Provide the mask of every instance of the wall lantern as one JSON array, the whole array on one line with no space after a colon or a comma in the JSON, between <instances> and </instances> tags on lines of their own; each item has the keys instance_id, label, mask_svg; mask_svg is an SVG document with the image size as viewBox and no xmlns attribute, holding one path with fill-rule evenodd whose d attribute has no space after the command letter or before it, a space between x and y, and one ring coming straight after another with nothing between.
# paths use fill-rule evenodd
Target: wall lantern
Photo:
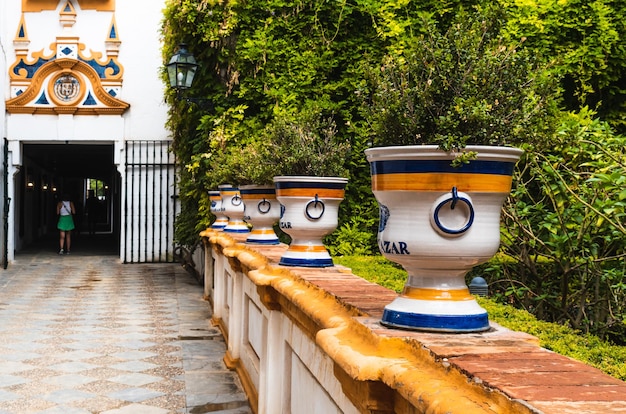
<instances>
[{"instance_id":1,"label":"wall lantern","mask_svg":"<svg viewBox=\"0 0 626 414\"><path fill-rule=\"evenodd\" d=\"M176 54L173 55L167 65L167 69L170 86L179 92L179 93L191 87L197 70L199 66L196 61L195 57L187 51L187 44L181 43Z\"/></svg>"},{"instance_id":2,"label":"wall lantern","mask_svg":"<svg viewBox=\"0 0 626 414\"><path fill-rule=\"evenodd\" d=\"M44 191L48 191L49 187L47 175L44 175L42 179L42 190Z\"/></svg>"},{"instance_id":3,"label":"wall lantern","mask_svg":"<svg viewBox=\"0 0 626 414\"><path fill-rule=\"evenodd\" d=\"M28 167L26 175L26 187L28 190L32 190L35 188L35 184L31 170Z\"/></svg>"},{"instance_id":4,"label":"wall lantern","mask_svg":"<svg viewBox=\"0 0 626 414\"><path fill-rule=\"evenodd\" d=\"M194 56L188 51L186 43L180 43L177 52L172 56L169 62L166 66L170 87L176 90L177 94L177 99L182 100L204 106L210 105L209 100L201 98L193 98L184 96L184 92L191 88L194 79L199 66Z\"/></svg>"},{"instance_id":5,"label":"wall lantern","mask_svg":"<svg viewBox=\"0 0 626 414\"><path fill-rule=\"evenodd\" d=\"M170 81L170 86L178 91L181 91L190 88L199 66L192 54L187 51L187 46L185 43L181 43L178 47L178 52L170 59L170 63L167 64L167 76Z\"/></svg>"}]
</instances>

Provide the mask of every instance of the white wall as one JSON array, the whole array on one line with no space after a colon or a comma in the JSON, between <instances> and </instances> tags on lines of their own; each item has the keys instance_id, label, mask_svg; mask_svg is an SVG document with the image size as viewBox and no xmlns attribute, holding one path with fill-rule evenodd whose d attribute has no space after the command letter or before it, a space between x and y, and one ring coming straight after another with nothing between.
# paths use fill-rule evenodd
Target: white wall
<instances>
[{"instance_id":1,"label":"white wall","mask_svg":"<svg viewBox=\"0 0 626 414\"><path fill-rule=\"evenodd\" d=\"M231 261L220 252L206 245L206 255L212 257L205 270L205 291L213 303L213 320L219 322L227 337L227 359L238 362L237 373L245 372L250 386L258 395L258 414L288 413L309 414L325 413L332 414L357 414L358 410L344 393L340 382L334 375L334 362L312 339L311 335L279 309L269 310L259 295L258 287L239 269L231 267Z\"/></svg>"},{"instance_id":2,"label":"white wall","mask_svg":"<svg viewBox=\"0 0 626 414\"><path fill-rule=\"evenodd\" d=\"M9 90L7 70L8 70L7 63L9 52L12 56L12 47L10 50L8 42L11 38L9 37L6 29L9 18L9 7L12 2L4 0L6 1L0 1L0 90L2 93L0 101L0 138L6 137L5 110L5 101L9 96Z\"/></svg>"},{"instance_id":3,"label":"white wall","mask_svg":"<svg viewBox=\"0 0 626 414\"><path fill-rule=\"evenodd\" d=\"M6 128L5 105L5 99L8 98L9 88L7 80L7 39L6 24L8 16L8 10L9 2L5 1L0 1L0 94L0 154L3 154L4 144L4 139L7 135ZM4 223L1 221L0 230L0 247L3 251L0 253L0 257L4 254L4 250L8 247L4 245L5 236L4 229ZM5 200L8 195L4 191L4 186L0 186L0 212L3 209ZM0 183L5 174L4 167L0 162Z\"/></svg>"},{"instance_id":4,"label":"white wall","mask_svg":"<svg viewBox=\"0 0 626 414\"><path fill-rule=\"evenodd\" d=\"M5 121L5 100L8 96L7 72L6 59L7 61L6 50L6 42L7 36L4 29L6 25L7 9L8 1L1 1L0 4L0 90L2 93L0 101L0 138L4 138L6 136Z\"/></svg>"},{"instance_id":5,"label":"white wall","mask_svg":"<svg viewBox=\"0 0 626 414\"><path fill-rule=\"evenodd\" d=\"M10 141L9 195L13 200L9 217L9 252L12 260L15 247L19 248L22 241L15 233L15 226L19 204L28 200L18 200L13 180L23 163L21 147L24 142L51 143L58 141L69 141L82 143L106 143L115 145L115 161L124 180L124 141L129 140L166 140L170 138L165 126L168 110L163 98L164 86L159 75L164 62L161 56L160 29L165 0L116 0L116 12L88 10L81 10L77 1L71 0L77 12L76 22L70 29L64 29L59 21L59 10L66 0L58 1L56 10L24 14L29 45L28 58L32 59L33 53L42 51L45 57L55 52L49 48L60 35L77 36L86 47L81 53L87 58L101 52L103 59L108 57L106 43L112 19L115 18L118 38L121 42L117 61L124 69L121 93L115 97L131 105L122 115L80 115L6 114L5 101L12 98L8 70L15 61L14 41L22 15L22 0L0 0L0 89L4 93L0 102L0 132Z\"/></svg>"},{"instance_id":6,"label":"white wall","mask_svg":"<svg viewBox=\"0 0 626 414\"><path fill-rule=\"evenodd\" d=\"M125 136L129 139L168 139L168 133L164 127L167 111L163 96L164 85L159 76L159 72L164 63L161 57L160 27L163 16L162 11L165 7L165 0L122 1L118 0L116 4L117 9L116 16L119 33L122 44L120 50L119 61L124 65L125 71L122 99L132 105L125 115Z\"/></svg>"},{"instance_id":7,"label":"white wall","mask_svg":"<svg viewBox=\"0 0 626 414\"><path fill-rule=\"evenodd\" d=\"M113 17L115 17L119 38L121 42L118 59L124 70L122 90L118 98L130 104L130 108L123 114L123 124L112 116L89 117L81 116L69 117L75 125L68 125L67 119L51 115L9 115L9 138L48 140L63 140L67 138L81 140L149 139L153 140L168 139L169 135L165 128L167 109L163 97L164 86L159 73L164 62L161 57L160 28L165 0L144 0L140 1L118 1L116 13L88 10L82 11L77 8L77 21L68 33L80 37L79 42L87 45L83 53L89 56L90 52L106 54L105 40ZM33 52L43 50L45 55L52 53L49 45L56 40L56 36L65 34L60 24L57 11L44 11L40 13L25 13L26 27L30 41L29 58ZM13 42L21 16L21 0L2 0L2 6L7 10L2 12L3 22L3 47L6 51L9 66L15 61ZM6 68L2 72L8 84ZM9 97L5 91L5 99Z\"/></svg>"}]
</instances>

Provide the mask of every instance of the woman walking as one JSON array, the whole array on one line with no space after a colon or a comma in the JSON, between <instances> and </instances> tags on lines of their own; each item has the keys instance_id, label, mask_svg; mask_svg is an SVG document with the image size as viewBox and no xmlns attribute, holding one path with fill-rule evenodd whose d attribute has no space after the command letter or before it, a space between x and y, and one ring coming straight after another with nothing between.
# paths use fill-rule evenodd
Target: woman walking
<instances>
[{"instance_id":1,"label":"woman walking","mask_svg":"<svg viewBox=\"0 0 626 414\"><path fill-rule=\"evenodd\" d=\"M57 226L60 232L60 240L59 238L60 247L59 254L70 254L71 242L71 232L75 227L73 218L73 214L76 213L74 203L70 199L69 195L65 194L57 204L57 214L59 218Z\"/></svg>"}]
</instances>

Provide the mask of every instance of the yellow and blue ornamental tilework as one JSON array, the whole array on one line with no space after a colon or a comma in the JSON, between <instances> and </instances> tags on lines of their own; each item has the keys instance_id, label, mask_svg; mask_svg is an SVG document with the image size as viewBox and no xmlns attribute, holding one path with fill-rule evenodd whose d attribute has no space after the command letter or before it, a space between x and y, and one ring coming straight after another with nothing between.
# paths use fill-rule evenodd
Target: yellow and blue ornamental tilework
<instances>
[{"instance_id":1,"label":"yellow and blue ornamental tilework","mask_svg":"<svg viewBox=\"0 0 626 414\"><path fill-rule=\"evenodd\" d=\"M446 193L453 187L464 193L510 193L512 178L515 162L484 160L472 160L469 164L453 167L450 159L428 160L402 160L382 160L370 162L373 191L424 191ZM394 305L386 307L383 314L382 323L391 327L440 331L461 332L472 332L489 328L488 315L484 310L476 314L469 312L473 298L467 289L435 289L406 286L403 292ZM454 306L441 307L442 302L455 302Z\"/></svg>"},{"instance_id":2,"label":"yellow and blue ornamental tilework","mask_svg":"<svg viewBox=\"0 0 626 414\"><path fill-rule=\"evenodd\" d=\"M511 187L512 175L515 164L510 162L474 160L467 164L457 167L453 167L450 160L415 161L409 160L386 160L370 162L373 191L429 191L448 192L453 187L457 187L458 191L467 192L509 192Z\"/></svg>"},{"instance_id":3,"label":"yellow and blue ornamental tilework","mask_svg":"<svg viewBox=\"0 0 626 414\"><path fill-rule=\"evenodd\" d=\"M342 200L345 195L346 182L326 182L322 185L318 182L313 181L309 182L299 181L276 181L275 184L277 197L285 196L310 198L313 197L322 201L331 199ZM290 244L289 248L281 257L279 264L286 266L323 267L332 267L334 264L327 250L323 244L299 244L295 241Z\"/></svg>"},{"instance_id":4,"label":"yellow and blue ornamental tilework","mask_svg":"<svg viewBox=\"0 0 626 414\"><path fill-rule=\"evenodd\" d=\"M241 198L239 189L236 187L224 187L220 187L220 194L222 198L222 204L223 210L228 216L228 224L223 229L224 232L231 233L250 233L250 230L243 219L244 214L243 201Z\"/></svg>"},{"instance_id":5,"label":"yellow and blue ornamental tilework","mask_svg":"<svg viewBox=\"0 0 626 414\"><path fill-rule=\"evenodd\" d=\"M276 199L276 194L275 189L267 188L241 188L240 192L246 206L246 213L251 209L255 209L262 214L268 214L272 208L277 208L279 203ZM271 245L279 244L280 242L276 234L272 228L258 228L252 227L251 232L246 241L248 243Z\"/></svg>"},{"instance_id":6,"label":"yellow and blue ornamental tilework","mask_svg":"<svg viewBox=\"0 0 626 414\"><path fill-rule=\"evenodd\" d=\"M327 199L332 198L339 199L343 199L345 194L345 183L333 184L335 183L324 183L324 188L320 188L320 184L315 182L307 183L297 182L299 183L287 182L276 182L276 192L277 196L310 197L313 188L316 195L321 199Z\"/></svg>"},{"instance_id":7,"label":"yellow and blue ornamental tilework","mask_svg":"<svg viewBox=\"0 0 626 414\"><path fill-rule=\"evenodd\" d=\"M223 213L222 200L220 192L221 191L213 190L209 192L209 199L211 203L211 212L216 216L216 220L212 223L211 228L218 230L223 229L228 223L228 219Z\"/></svg>"}]
</instances>

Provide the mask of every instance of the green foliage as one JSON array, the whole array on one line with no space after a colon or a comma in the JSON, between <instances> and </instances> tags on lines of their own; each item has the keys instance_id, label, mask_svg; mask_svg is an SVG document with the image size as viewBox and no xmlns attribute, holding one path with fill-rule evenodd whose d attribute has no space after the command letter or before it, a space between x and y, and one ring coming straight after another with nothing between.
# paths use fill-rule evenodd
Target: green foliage
<instances>
[{"instance_id":1,"label":"green foliage","mask_svg":"<svg viewBox=\"0 0 626 414\"><path fill-rule=\"evenodd\" d=\"M275 175L328 176L348 177L349 172L345 164L350 148L349 142L338 139L336 124L332 119L320 119L320 115L305 112L301 112L291 119L278 116L268 125L263 137L268 144L271 156L262 161L271 165Z\"/></svg>"},{"instance_id":2,"label":"green foliage","mask_svg":"<svg viewBox=\"0 0 626 414\"><path fill-rule=\"evenodd\" d=\"M441 33L435 23L425 19L420 23L427 33L409 41L406 48L399 54L386 56L381 67L368 70L370 86L361 93L365 98L365 116L369 123L373 146L426 144L436 144L445 151L460 150L468 144L489 145L509 145L534 144L539 148L549 146L556 110L553 97L555 93L554 81L535 59L533 52L519 44L505 44L499 34L502 15L502 10L495 8L478 9L470 12L458 10L453 23Z\"/></svg>"},{"instance_id":3,"label":"green foliage","mask_svg":"<svg viewBox=\"0 0 626 414\"><path fill-rule=\"evenodd\" d=\"M626 121L624 114L626 99L624 92L624 70L626 66L626 49L624 45L626 27L623 23L626 10L626 3L612 0L572 0L564 1L542 0L506 0L501 2L507 10L507 20L504 32L512 42L525 37L527 46L531 48L537 56L544 60L556 60L553 69L562 80L564 101L569 109L576 110L584 106L594 107L603 118L611 121L622 133L626 132Z\"/></svg>"},{"instance_id":4,"label":"green foliage","mask_svg":"<svg viewBox=\"0 0 626 414\"><path fill-rule=\"evenodd\" d=\"M449 106L433 122L442 138L458 127L460 143L470 139L470 130L477 130L483 138L500 140L504 126L514 126L510 139L526 142L527 157L519 164L516 189L504 212L503 248L508 260L492 261L484 267L498 298L537 313L540 318L569 324L581 330L624 341L624 224L624 138L581 108L586 103L614 127L622 128L625 121L623 82L626 3L609 0L500 0L494 3L481 0L408 1L388 0L344 2L265 0L250 2L223 2L208 0L167 0L163 23L163 61L167 61L180 41L187 43L201 65L191 95L208 99L213 105L210 111L175 99L175 92L167 89L166 100L170 104L169 125L179 166L180 215L176 219L176 242L190 246L197 244L198 232L211 223L207 191L226 181L241 184L275 174L260 167L251 172L244 169L263 157L267 148L260 142L277 120L298 121L301 113L316 113L318 122L333 119L337 141L350 143L351 151L342 162L350 171L345 200L340 205L339 229L327 240L334 255L377 250L375 236L378 207L371 193L369 167L362 152L372 144L372 127L363 119L362 102L370 97L366 80L380 68L405 69L419 64L410 57L422 57L422 65L430 70L464 69L447 79L437 78L440 101ZM538 113L551 113L553 101L543 100L546 75L561 79L560 85L552 88L573 113L567 114L553 142L551 117L538 116L515 123L493 115L504 114L509 101L523 109L536 102ZM540 88L522 97L508 95L511 88L519 88L524 68ZM484 27L471 17L474 9L497 13L499 4L503 10ZM412 126L414 119L383 126L389 129ZM411 91L419 98L434 91L432 83L426 88ZM431 41L436 45L430 50L415 50L416 43ZM500 60L512 76L491 69ZM405 82L418 86L417 67ZM489 35L483 39L467 35L460 29ZM463 84L457 77L461 74L471 75ZM377 96L381 103L395 96ZM451 89L458 84L468 85L467 89ZM548 71L532 71L546 64ZM422 106L409 109L423 112Z\"/></svg>"},{"instance_id":5,"label":"green foliage","mask_svg":"<svg viewBox=\"0 0 626 414\"><path fill-rule=\"evenodd\" d=\"M404 286L407 276L406 271L394 263L389 261L380 255L372 256L358 256L338 256L332 258L335 264L344 266L350 268L354 274L359 276L369 281L393 290L397 292L401 292Z\"/></svg>"},{"instance_id":6,"label":"green foliage","mask_svg":"<svg viewBox=\"0 0 626 414\"><path fill-rule=\"evenodd\" d=\"M359 63L368 56L375 57L381 53L381 40L372 24L372 13L378 8L373 5L324 2L287 2L275 0L252 2L211 2L200 0L168 0L163 25L164 57L171 55L179 42L184 41L202 65L193 88L194 95L204 97L213 102L212 111L201 114L201 108L174 101L172 91L168 100L172 105L169 125L174 138L174 148L185 173L181 175L181 203L195 203L190 199L220 183L244 181L243 171L220 172L222 158L234 156L233 165L250 165L249 157L240 154L242 148L264 150L258 143L268 131L269 125L275 118L288 117L297 121L302 113L313 112L319 114L320 123L332 118L336 128L335 139L340 142L348 142L354 147L353 136L348 133L353 118L357 115L354 90L363 77ZM351 179L346 200L341 206L342 214L350 214L354 198L355 203L372 191L361 191L369 185L369 174L360 172ZM358 163L365 166L363 152L353 152L343 158L342 168ZM258 177L271 175L259 172ZM356 148L361 149L364 145L357 143ZM335 175L348 176L341 171ZM365 203L375 204L370 198ZM184 227L194 227L191 222ZM190 215L177 220L186 220Z\"/></svg>"},{"instance_id":7,"label":"green foliage","mask_svg":"<svg viewBox=\"0 0 626 414\"><path fill-rule=\"evenodd\" d=\"M574 328L609 338L622 343L626 342L626 290L624 285L626 248L626 194L623 187L626 180L626 137L613 134L608 125L593 118L594 113L584 109L579 114L571 113L564 117L558 136L558 144L550 151L529 154L524 161L518 164L517 185L504 211L502 251L515 260L504 262L493 260L484 270L501 299L529 310L542 319L570 325Z\"/></svg>"},{"instance_id":8,"label":"green foliage","mask_svg":"<svg viewBox=\"0 0 626 414\"><path fill-rule=\"evenodd\" d=\"M619 346L603 340L594 335L581 333L566 326L538 320L528 312L505 305L499 304L491 299L483 298L477 298L479 304L487 310L490 320L510 329L527 333L539 338L542 347L591 365L616 378L626 381L626 346Z\"/></svg>"},{"instance_id":9,"label":"green foliage","mask_svg":"<svg viewBox=\"0 0 626 414\"><path fill-rule=\"evenodd\" d=\"M206 180L212 188L227 182L234 185L256 184L273 185L273 177L281 175L328 176L348 177L349 172L345 164L350 148L349 142L338 140L336 133L336 125L332 119L321 119L321 114L303 111L296 116L279 114L260 131L257 138L231 140L231 145L213 145L209 153L192 155L192 159L208 159L208 168L204 168ZM236 145L234 141L241 143Z\"/></svg>"},{"instance_id":10,"label":"green foliage","mask_svg":"<svg viewBox=\"0 0 626 414\"><path fill-rule=\"evenodd\" d=\"M376 242L376 228L378 224L378 219L370 218L368 214L358 214L351 217L349 221L340 226L334 233L332 238L325 243L331 255L336 256L369 255L373 254L375 248L377 253L377 247L374 247Z\"/></svg>"}]
</instances>

